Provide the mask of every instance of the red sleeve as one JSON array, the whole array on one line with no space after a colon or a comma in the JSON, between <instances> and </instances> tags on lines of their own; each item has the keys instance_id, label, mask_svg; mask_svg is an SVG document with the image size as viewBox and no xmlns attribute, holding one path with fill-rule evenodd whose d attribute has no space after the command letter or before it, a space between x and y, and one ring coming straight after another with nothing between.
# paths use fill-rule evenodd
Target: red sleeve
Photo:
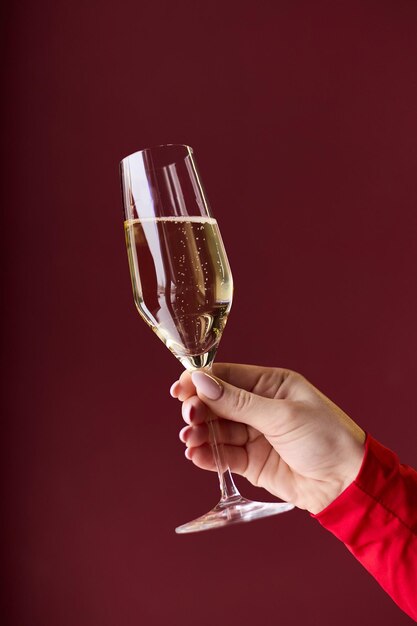
<instances>
[{"instance_id":1,"label":"red sleeve","mask_svg":"<svg viewBox=\"0 0 417 626\"><path fill-rule=\"evenodd\" d=\"M352 553L373 576L397 604L411 617L417 621L417 472L410 467L400 464L396 455L368 435L365 454L361 469L355 481L333 502L317 515L313 515L321 524L343 542Z\"/></svg>"}]
</instances>

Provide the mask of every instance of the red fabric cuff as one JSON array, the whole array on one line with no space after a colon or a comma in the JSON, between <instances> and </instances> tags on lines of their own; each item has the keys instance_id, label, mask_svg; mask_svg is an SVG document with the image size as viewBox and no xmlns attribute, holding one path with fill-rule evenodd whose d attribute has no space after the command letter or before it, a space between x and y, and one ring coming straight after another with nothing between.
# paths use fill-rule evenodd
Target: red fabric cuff
<instances>
[{"instance_id":1,"label":"red fabric cuff","mask_svg":"<svg viewBox=\"0 0 417 626\"><path fill-rule=\"evenodd\" d=\"M313 516L325 528L343 542L346 546L408 615L417 621L417 472L410 467L400 464L397 455L368 435L363 463L355 481L321 512Z\"/></svg>"},{"instance_id":2,"label":"red fabric cuff","mask_svg":"<svg viewBox=\"0 0 417 626\"><path fill-rule=\"evenodd\" d=\"M363 462L357 477L334 501L319 513L312 516L347 544L355 522L359 522L365 513L370 514L373 504L378 503L389 513L401 519L404 511L404 503L410 499L410 494L403 486L407 487L407 474L414 483L416 472L406 466L400 466L397 455L374 439L371 435L367 434ZM396 481L401 470L402 481ZM411 520L402 520L407 526ZM396 490L391 487L396 484ZM415 522L417 523L417 514Z\"/></svg>"}]
</instances>

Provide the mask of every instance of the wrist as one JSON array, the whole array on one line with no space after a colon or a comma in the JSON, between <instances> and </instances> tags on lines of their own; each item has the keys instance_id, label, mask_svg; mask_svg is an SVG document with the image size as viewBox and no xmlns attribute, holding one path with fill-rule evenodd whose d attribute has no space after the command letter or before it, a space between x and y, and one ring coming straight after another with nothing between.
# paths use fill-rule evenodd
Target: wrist
<instances>
[{"instance_id":1,"label":"wrist","mask_svg":"<svg viewBox=\"0 0 417 626\"><path fill-rule=\"evenodd\" d=\"M314 499L308 503L307 509L312 515L317 515L338 498L355 480L359 474L364 461L366 446L366 433L360 429L360 432L355 433L355 437L351 445L347 451L348 453L344 461L338 465L337 471L334 471L328 480L322 481L318 484L314 494Z\"/></svg>"}]
</instances>

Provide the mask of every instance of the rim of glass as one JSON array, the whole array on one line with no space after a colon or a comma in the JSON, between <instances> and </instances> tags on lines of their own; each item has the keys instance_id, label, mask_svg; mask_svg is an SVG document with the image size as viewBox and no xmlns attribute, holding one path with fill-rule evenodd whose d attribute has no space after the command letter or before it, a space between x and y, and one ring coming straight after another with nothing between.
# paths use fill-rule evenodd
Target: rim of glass
<instances>
[{"instance_id":1,"label":"rim of glass","mask_svg":"<svg viewBox=\"0 0 417 626\"><path fill-rule=\"evenodd\" d=\"M186 148L190 154L193 154L193 150L192 147L186 144L176 143L169 143L167 144L159 144L152 146L147 147L136 151L126 156L121 159L120 164L121 164L128 159L136 155L151 152L158 149L163 148Z\"/></svg>"}]
</instances>

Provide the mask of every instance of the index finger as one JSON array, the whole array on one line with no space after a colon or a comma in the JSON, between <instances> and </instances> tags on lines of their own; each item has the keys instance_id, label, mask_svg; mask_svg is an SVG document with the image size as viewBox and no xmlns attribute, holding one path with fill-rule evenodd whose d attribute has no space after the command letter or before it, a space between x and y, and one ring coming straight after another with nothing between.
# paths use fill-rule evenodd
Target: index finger
<instances>
[{"instance_id":1,"label":"index finger","mask_svg":"<svg viewBox=\"0 0 417 626\"><path fill-rule=\"evenodd\" d=\"M179 379L171 387L170 392L173 397L183 402L190 397L196 395L196 389L191 379L190 373L188 371L184 371L181 375Z\"/></svg>"},{"instance_id":2,"label":"index finger","mask_svg":"<svg viewBox=\"0 0 417 626\"><path fill-rule=\"evenodd\" d=\"M215 363L213 366L213 374L217 377L234 386L259 395L270 398L275 398L278 391L283 383L290 374L290 370L280 368L251 365L228 363Z\"/></svg>"}]
</instances>

